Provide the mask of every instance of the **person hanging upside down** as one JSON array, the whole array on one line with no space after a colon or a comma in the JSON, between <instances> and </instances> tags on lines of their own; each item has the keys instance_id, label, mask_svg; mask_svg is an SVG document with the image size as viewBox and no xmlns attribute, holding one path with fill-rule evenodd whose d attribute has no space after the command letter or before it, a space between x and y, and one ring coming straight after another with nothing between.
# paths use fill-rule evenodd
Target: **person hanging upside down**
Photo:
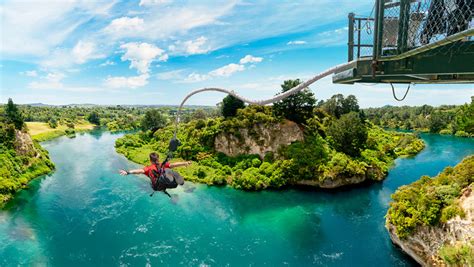
<instances>
[{"instance_id":1,"label":"person hanging upside down","mask_svg":"<svg viewBox=\"0 0 474 267\"><path fill-rule=\"evenodd\" d=\"M167 188L175 188L179 185L184 184L184 180L180 174L169 169L185 166L189 166L191 163L190 161L186 162L182 162L170 163L165 160L164 164L159 162L159 155L153 151L149 156L150 162L151 164L141 169L128 170L120 170L120 175L137 174L144 174L149 177L151 181L151 185L154 191L162 191L168 195L169 195L166 191Z\"/></svg>"}]
</instances>

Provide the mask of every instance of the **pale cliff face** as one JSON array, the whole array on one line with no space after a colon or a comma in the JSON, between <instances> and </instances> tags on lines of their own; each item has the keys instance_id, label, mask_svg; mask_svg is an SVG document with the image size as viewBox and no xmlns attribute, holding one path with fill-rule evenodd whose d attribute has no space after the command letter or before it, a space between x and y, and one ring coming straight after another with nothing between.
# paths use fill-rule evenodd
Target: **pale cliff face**
<instances>
[{"instance_id":1,"label":"pale cliff face","mask_svg":"<svg viewBox=\"0 0 474 267\"><path fill-rule=\"evenodd\" d=\"M452 246L462 244L474 244L474 185L472 184L464 190L461 197L459 198L460 204L465 214L465 219L458 216L447 221L447 223L434 227L419 227L414 234L403 240L399 239L396 234L395 227L387 222L386 226L389 232L392 241L419 263L424 266L446 266L446 264L439 255L439 251L443 245L450 245ZM467 266L473 266L473 264Z\"/></svg>"},{"instance_id":2,"label":"pale cliff face","mask_svg":"<svg viewBox=\"0 0 474 267\"><path fill-rule=\"evenodd\" d=\"M21 155L27 155L32 156L34 157L38 155L38 151L35 148L32 140L29 134L18 130L15 130L15 138L14 147L16 152Z\"/></svg>"},{"instance_id":3,"label":"pale cliff face","mask_svg":"<svg viewBox=\"0 0 474 267\"><path fill-rule=\"evenodd\" d=\"M284 145L288 145L295 141L302 141L304 137L302 129L294 122L286 120L284 122L276 124L256 124L250 128L244 128L240 129L238 134L221 133L216 136L215 141L215 150L223 153L229 156L237 156L243 154L257 154L262 158L269 152L277 152L280 146Z\"/></svg>"}]
</instances>

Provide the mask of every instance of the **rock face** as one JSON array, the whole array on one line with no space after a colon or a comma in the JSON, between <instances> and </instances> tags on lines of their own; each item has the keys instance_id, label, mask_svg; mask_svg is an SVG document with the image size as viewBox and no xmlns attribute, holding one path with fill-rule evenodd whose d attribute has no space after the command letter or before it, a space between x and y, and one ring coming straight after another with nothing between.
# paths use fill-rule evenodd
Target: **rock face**
<instances>
[{"instance_id":1,"label":"rock face","mask_svg":"<svg viewBox=\"0 0 474 267\"><path fill-rule=\"evenodd\" d=\"M474 185L472 185L464 190L459 200L462 208L465 214L465 218L456 217L447 221L445 224L435 227L430 226L419 227L416 232L405 239L401 240L396 234L395 226L388 223L386 226L389 232L392 241L419 263L424 266L446 266L439 256L439 250L444 245L469 244L474 241Z\"/></svg>"},{"instance_id":2,"label":"rock face","mask_svg":"<svg viewBox=\"0 0 474 267\"><path fill-rule=\"evenodd\" d=\"M325 180L321 182L318 180L304 180L296 181L298 185L320 187L330 189L348 185L352 185L361 183L367 180L368 178L364 175L356 175L358 176L347 177L343 177L335 179L325 179Z\"/></svg>"},{"instance_id":3,"label":"rock face","mask_svg":"<svg viewBox=\"0 0 474 267\"><path fill-rule=\"evenodd\" d=\"M18 130L15 130L15 140L14 145L15 151L19 154L24 156L25 155L33 156L34 157L38 155L38 151L35 148L32 140L29 134Z\"/></svg>"},{"instance_id":4,"label":"rock face","mask_svg":"<svg viewBox=\"0 0 474 267\"><path fill-rule=\"evenodd\" d=\"M277 124L257 124L249 128L243 128L238 130L237 134L221 133L217 135L214 142L216 151L221 152L229 156L237 156L243 154L257 154L262 158L269 152L277 152L278 148L283 145L288 145L295 141L301 141L304 139L303 130L294 122L288 120Z\"/></svg>"}]
</instances>

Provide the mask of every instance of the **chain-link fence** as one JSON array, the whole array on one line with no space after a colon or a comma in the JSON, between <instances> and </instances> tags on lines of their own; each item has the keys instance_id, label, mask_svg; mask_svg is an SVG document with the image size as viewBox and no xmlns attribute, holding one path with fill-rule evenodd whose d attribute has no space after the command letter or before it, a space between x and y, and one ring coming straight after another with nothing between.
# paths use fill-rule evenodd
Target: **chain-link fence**
<instances>
[{"instance_id":1,"label":"chain-link fence","mask_svg":"<svg viewBox=\"0 0 474 267\"><path fill-rule=\"evenodd\" d=\"M380 57L398 55L419 47L437 42L455 34L474 28L474 0L383 0L383 9L379 15L384 21L376 27L376 4L370 15L365 17L349 14L349 59L373 56L375 41L380 41ZM474 39L472 36L463 38L457 41L448 43L426 52L434 54L450 54L463 52L467 49L474 49ZM374 40L377 30L381 31L379 40Z\"/></svg>"},{"instance_id":2,"label":"chain-link fence","mask_svg":"<svg viewBox=\"0 0 474 267\"><path fill-rule=\"evenodd\" d=\"M430 44L444 39L449 36L474 28L474 0L409 0L405 1L395 0L386 0L384 4L383 16L382 35L382 56L388 56L402 53L424 45ZM468 37L441 47L429 52L442 53L457 53L473 45L472 37Z\"/></svg>"}]
</instances>

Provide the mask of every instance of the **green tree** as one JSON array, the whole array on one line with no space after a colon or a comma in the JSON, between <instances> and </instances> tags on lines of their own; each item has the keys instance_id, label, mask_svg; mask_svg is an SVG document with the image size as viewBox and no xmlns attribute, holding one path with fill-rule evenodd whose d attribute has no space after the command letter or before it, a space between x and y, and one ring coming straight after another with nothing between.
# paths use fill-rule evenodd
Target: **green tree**
<instances>
[{"instance_id":1,"label":"green tree","mask_svg":"<svg viewBox=\"0 0 474 267\"><path fill-rule=\"evenodd\" d=\"M368 137L367 128L365 124L361 119L358 113L354 112L350 112L350 113L342 115L339 119L333 121L328 128L327 133L332 137L333 143L334 148L338 151L354 157L359 156L361 150L365 145Z\"/></svg>"},{"instance_id":2,"label":"green tree","mask_svg":"<svg viewBox=\"0 0 474 267\"><path fill-rule=\"evenodd\" d=\"M305 123L307 119L311 118L313 115L313 110L316 104L316 100L313 93L307 88L306 88L301 91L286 98L273 104L273 110L276 116L282 116L287 119L293 121L297 123ZM281 86L282 89L281 94L293 88L302 82L298 79L294 80L286 80Z\"/></svg>"},{"instance_id":3,"label":"green tree","mask_svg":"<svg viewBox=\"0 0 474 267\"><path fill-rule=\"evenodd\" d=\"M146 111L145 115L141 122L141 129L145 131L150 130L154 132L159 129L165 127L168 122L168 116L156 109L151 109Z\"/></svg>"},{"instance_id":4,"label":"green tree","mask_svg":"<svg viewBox=\"0 0 474 267\"><path fill-rule=\"evenodd\" d=\"M448 123L446 116L441 112L438 111L431 114L430 119L430 124L429 129L430 127L430 132L437 133L444 128L445 128Z\"/></svg>"},{"instance_id":5,"label":"green tree","mask_svg":"<svg viewBox=\"0 0 474 267\"><path fill-rule=\"evenodd\" d=\"M239 99L238 99L231 95L227 95L223 100L222 107L221 106L222 114L225 118L232 117L233 117L237 114L237 110L245 107L245 103Z\"/></svg>"},{"instance_id":6,"label":"green tree","mask_svg":"<svg viewBox=\"0 0 474 267\"><path fill-rule=\"evenodd\" d=\"M49 119L48 123L51 128L57 128L58 124L56 119L54 118L50 118L52 119Z\"/></svg>"},{"instance_id":7,"label":"green tree","mask_svg":"<svg viewBox=\"0 0 474 267\"><path fill-rule=\"evenodd\" d=\"M340 118L344 114L351 112L359 112L360 110L357 99L354 95L350 95L346 98L341 94L336 94L329 99L325 102L323 101L318 103L318 106L328 113L336 117L336 118Z\"/></svg>"},{"instance_id":8,"label":"green tree","mask_svg":"<svg viewBox=\"0 0 474 267\"><path fill-rule=\"evenodd\" d=\"M23 129L24 122L23 118L16 104L15 105L10 97L8 101L7 105L5 109L6 119L7 117L7 123L11 123L14 124L15 128L19 130Z\"/></svg>"},{"instance_id":9,"label":"green tree","mask_svg":"<svg viewBox=\"0 0 474 267\"><path fill-rule=\"evenodd\" d=\"M89 122L94 124L96 125L100 125L100 117L98 113L99 112L94 111L90 113L87 118Z\"/></svg>"}]
</instances>

